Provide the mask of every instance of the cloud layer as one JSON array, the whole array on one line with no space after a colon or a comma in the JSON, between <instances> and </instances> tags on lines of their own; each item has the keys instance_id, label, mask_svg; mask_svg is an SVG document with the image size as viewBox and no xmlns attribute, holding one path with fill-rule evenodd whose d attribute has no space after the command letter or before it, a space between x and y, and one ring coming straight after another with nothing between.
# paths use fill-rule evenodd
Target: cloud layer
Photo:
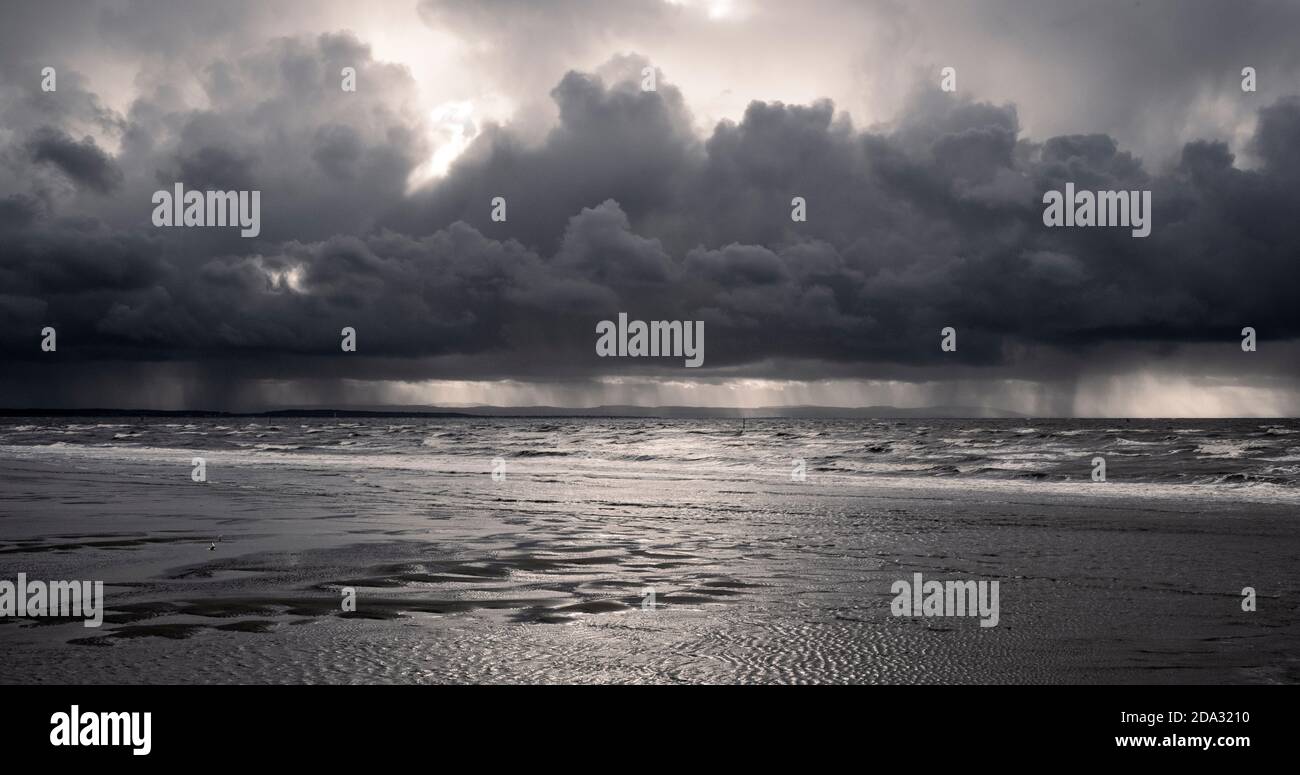
<instances>
[{"instance_id":1,"label":"cloud layer","mask_svg":"<svg viewBox=\"0 0 1300 775\"><path fill-rule=\"evenodd\" d=\"M262 38L250 31L257 12L233 6L211 41L141 55L105 43L103 58L136 67L134 93L124 110L113 109L77 70L62 69L56 93L40 90L41 52L25 45L6 54L0 99L0 354L6 365L0 404L93 404L98 396L147 403L256 401L268 384L311 383L313 400L347 395L344 381L513 380L589 386L608 379L880 380L977 386L953 398L998 403L993 386L1020 379L1052 393L1034 405L1067 414L1081 406L1078 390L1108 373L1163 369L1177 378L1221 378L1295 401L1300 320L1294 301L1300 251L1300 97L1238 94L1232 127L1246 120L1249 134L1168 141L1158 162L1148 162L1117 138L1133 128L1034 136L1022 126L1023 106L938 91L936 79L912 79L892 121L865 126L828 99L750 102L740 116L707 127L672 72L659 69L656 92L641 90L642 68L661 64L641 54L613 52L591 68L567 69L546 87L552 118L543 132L525 94L518 122L481 121L445 176L411 190L417 173L445 140L426 109L420 75L408 65L380 60L368 42L345 30ZM640 318L706 321L706 368L683 374L680 362L596 358L594 325L621 312ZM262 234L249 241L232 229L154 229L149 196L179 180L189 189L260 189ZM1152 236L1133 240L1126 229L1049 229L1042 226L1042 194L1069 182L1080 188L1153 191ZM688 23L696 9L616 2L544 47L543 70L619 39L631 25L647 34ZM525 33L522 23L489 32L482 7L430 2L418 7L424 22L468 42L471 60ZM86 23L128 42L150 29L130 5ZM1238 344L1244 325L1258 330L1262 352L1243 355ZM39 330L57 327L59 352L41 353ZM358 353L339 352L343 326L358 330ZM958 351L940 352L939 331L956 327ZM356 93L339 89L342 67L358 70ZM507 222L490 219L492 198L506 198ZM793 197L807 202L807 222L790 220ZM177 17L168 23L183 41L192 22ZM1139 86L1112 86L1119 105ZM1184 15L1209 24L1215 12L1203 9ZM944 30L942 17L907 22ZM740 8L765 25L763 7Z\"/></svg>"}]
</instances>

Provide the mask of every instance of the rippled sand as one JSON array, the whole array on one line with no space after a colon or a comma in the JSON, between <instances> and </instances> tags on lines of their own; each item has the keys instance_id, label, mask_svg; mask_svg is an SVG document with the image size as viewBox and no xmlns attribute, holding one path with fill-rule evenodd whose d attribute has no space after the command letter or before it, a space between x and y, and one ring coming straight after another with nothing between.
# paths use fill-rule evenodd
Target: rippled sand
<instances>
[{"instance_id":1,"label":"rippled sand","mask_svg":"<svg viewBox=\"0 0 1300 775\"><path fill-rule=\"evenodd\" d=\"M397 466L366 456L328 460L209 451L207 484L190 482L190 455L180 447L141 454L106 448L46 448L0 454L0 577L104 579L109 614L99 630L66 623L0 620L0 681L9 682L1112 682L1295 682L1299 676L1296 556L1300 556L1300 523L1295 502L1245 502L1098 485L1094 495L1018 481L1000 484L887 480L811 473L805 482L790 481L790 468L726 470L547 457L511 458L504 481L493 481L490 460ZM897 618L890 615L891 583L917 572L934 579L987 579L1001 582L1001 622L983 629L975 618ZM1258 612L1242 613L1239 592L1247 585L1259 590ZM344 586L358 593L355 614L339 608ZM654 589L655 610L642 609L647 588Z\"/></svg>"}]
</instances>

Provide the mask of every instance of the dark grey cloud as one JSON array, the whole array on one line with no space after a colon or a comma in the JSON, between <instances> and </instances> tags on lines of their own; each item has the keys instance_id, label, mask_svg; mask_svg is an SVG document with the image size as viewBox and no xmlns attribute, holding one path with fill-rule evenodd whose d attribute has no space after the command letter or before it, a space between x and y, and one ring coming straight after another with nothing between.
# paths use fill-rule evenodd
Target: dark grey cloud
<instances>
[{"instance_id":1,"label":"dark grey cloud","mask_svg":"<svg viewBox=\"0 0 1300 775\"><path fill-rule=\"evenodd\" d=\"M34 162L51 164L77 183L101 194L109 193L122 184L123 176L111 157L98 147L93 138L87 137L77 141L61 130L50 127L43 127L32 135L27 144L27 148Z\"/></svg>"},{"instance_id":2,"label":"dark grey cloud","mask_svg":"<svg viewBox=\"0 0 1300 775\"><path fill-rule=\"evenodd\" d=\"M662 72L655 93L639 88L645 57L621 53L593 72L570 70L549 88L557 122L539 141L513 124L487 124L444 177L412 193L407 181L434 150L410 69L378 61L366 42L346 32L214 48L191 74L203 105L180 98L177 85L153 71L122 116L106 110L72 80L76 111L3 112L0 161L12 175L0 194L0 347L9 375L0 404L35 395L79 365L87 392L102 378L129 379L139 364L166 362L172 379L208 384L196 397L246 395L267 380L586 379L601 376L942 379L970 372L1065 383L1093 363L1222 344L1209 366L1225 371L1243 325L1255 326L1266 343L1300 339L1293 291L1299 278L1300 99L1239 106L1257 117L1245 166L1221 137L1170 145L1167 162L1149 163L1110 134L1082 125L1077 133L1035 138L1023 129L1020 107L918 89L894 123L864 128L830 102L752 102L738 121L720 121L702 136L683 89ZM684 371L679 363L600 359L594 355L594 324L621 312L645 319L704 320L707 332L705 369ZM263 233L250 241L229 230L152 228L150 194L177 180L190 187L261 190ZM1153 190L1152 236L1134 240L1126 229L1047 229L1042 226L1042 192L1070 183L1089 188ZM485 23L474 6L425 5L428 16L464 27ZM1259 359L1258 379L1300 380L1296 364ZM38 332L49 324L61 332L58 356L40 353ZM337 344L342 326L357 328L360 352L342 357ZM339 90L339 69L356 66L363 88L352 94ZM959 352L939 352L939 329L958 327ZM791 222L791 198L807 200L808 221ZM78 133L95 122L116 150ZM492 222L490 202L507 199L508 221ZM52 168L78 190L63 192L47 178ZM112 34L130 37L133 27L115 16ZM13 87L13 105L33 97L27 86ZM219 28L227 39L245 34L235 25Z\"/></svg>"},{"instance_id":3,"label":"dark grey cloud","mask_svg":"<svg viewBox=\"0 0 1300 775\"><path fill-rule=\"evenodd\" d=\"M627 210L647 211L668 210L685 189L693 158L703 158L702 150L690 127L689 116L679 91L668 84L655 93L640 90L639 58L625 67L638 72L636 79L607 84L595 75L570 71L551 92L559 109L560 123L539 147L530 146L507 127L489 126L457 162L450 176L424 194L412 198L389 223L402 230L413 231L461 220L488 234L511 236L548 253L554 251L570 217L611 197ZM494 228L487 205L497 195L507 198L509 229Z\"/></svg>"},{"instance_id":4,"label":"dark grey cloud","mask_svg":"<svg viewBox=\"0 0 1300 775\"><path fill-rule=\"evenodd\" d=\"M1258 92L1244 98L1258 108L1292 93L1300 75L1300 52L1289 40L1300 22L1300 6L1289 0L1143 0L1096 0L1081 12L1077 3L1036 0L931 0L924 2L825 0L785 3L772 0L538 4L520 0L473 3L460 0L422 0L421 9L430 26L476 41L474 65L499 75L493 79L522 100L558 79L563 70L577 66L587 70L616 50L637 50L676 71L694 100L720 108L729 93L770 101L789 91L801 92L800 102L826 95L860 121L891 120L906 102L916 80L933 85L942 66L956 67L960 91L980 100L1018 104L1024 125L1037 137L1068 133L1107 133L1153 162L1164 163L1184 142L1201 137L1246 136L1251 115L1231 107L1243 100L1239 87L1243 66L1258 70ZM800 88L798 74L816 83L815 96Z\"/></svg>"}]
</instances>

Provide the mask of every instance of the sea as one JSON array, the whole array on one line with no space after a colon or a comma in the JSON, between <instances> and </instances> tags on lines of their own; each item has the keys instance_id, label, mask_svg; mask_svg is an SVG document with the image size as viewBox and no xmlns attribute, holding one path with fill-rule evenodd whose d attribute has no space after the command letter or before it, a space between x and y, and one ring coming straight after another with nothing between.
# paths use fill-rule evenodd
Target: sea
<instances>
[{"instance_id":1,"label":"sea","mask_svg":"<svg viewBox=\"0 0 1300 775\"><path fill-rule=\"evenodd\" d=\"M104 581L106 614L101 628L59 618L0 617L0 682L410 683L1295 683L1300 676L1300 520L1300 420L934 419L721 419L438 417L119 417L0 417L0 577ZM991 628L968 614L899 615L896 589L918 575L937 581L999 582L1001 613Z\"/></svg>"}]
</instances>

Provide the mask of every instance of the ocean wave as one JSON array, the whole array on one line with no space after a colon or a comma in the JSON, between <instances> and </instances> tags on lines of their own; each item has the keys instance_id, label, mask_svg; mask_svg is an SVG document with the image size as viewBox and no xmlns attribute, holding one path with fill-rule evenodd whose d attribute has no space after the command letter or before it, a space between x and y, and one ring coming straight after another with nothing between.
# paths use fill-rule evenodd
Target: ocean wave
<instances>
[{"instance_id":1,"label":"ocean wave","mask_svg":"<svg viewBox=\"0 0 1300 775\"><path fill-rule=\"evenodd\" d=\"M225 456L223 464L265 465L425 471L453 475L481 471L486 461L501 455L517 461L512 471L537 476L662 476L685 480L698 476L789 478L791 459L804 458L808 470L832 476L911 477L921 481L1023 480L1028 485L1087 479L1092 458L1099 455L1112 461L1111 481L1238 488L1249 483L1300 490L1300 448L1288 434L1266 434L1263 430L1300 428L1300 423L1261 425L1254 421L1195 422L1159 421L1107 430L1096 421L1004 422L983 419L974 428L957 421L785 421L770 419L750 424L742 435L734 421L582 420L536 422L510 419L329 422L273 425L268 423L152 422L147 419L137 423L0 423L0 444L9 449L47 449L52 454L80 454L136 460L155 457Z\"/></svg>"},{"instance_id":2,"label":"ocean wave","mask_svg":"<svg viewBox=\"0 0 1300 775\"><path fill-rule=\"evenodd\" d=\"M1300 433L1300 430L1286 428L1281 426L1262 426L1266 435L1291 435Z\"/></svg>"},{"instance_id":3,"label":"ocean wave","mask_svg":"<svg viewBox=\"0 0 1300 775\"><path fill-rule=\"evenodd\" d=\"M1197 446L1194 453L1200 456L1209 457L1235 459L1241 458L1247 451L1247 443L1241 442L1217 441L1219 442L1204 442Z\"/></svg>"}]
</instances>

